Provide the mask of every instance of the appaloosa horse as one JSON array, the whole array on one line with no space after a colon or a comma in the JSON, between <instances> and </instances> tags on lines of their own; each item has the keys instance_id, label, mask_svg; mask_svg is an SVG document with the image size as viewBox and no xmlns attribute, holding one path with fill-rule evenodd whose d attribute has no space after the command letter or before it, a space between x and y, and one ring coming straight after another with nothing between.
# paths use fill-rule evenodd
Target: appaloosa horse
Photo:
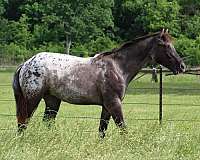
<instances>
[{"instance_id":1,"label":"appaloosa horse","mask_svg":"<svg viewBox=\"0 0 200 160\"><path fill-rule=\"evenodd\" d=\"M184 71L185 65L182 60L178 55L173 45L172 45L170 36L167 31L161 30L163 31L144 36L128 42L124 44L120 47L109 52L100 53L94 57L88 58L83 58L62 54L45 52L37 54L21 65L17 70L14 76L13 85L14 93L16 101L16 113L19 130L20 131L27 126L28 121L37 107L41 99L44 99L46 106L44 114L44 120L55 119L55 118L60 106L61 100L72 104L93 105L101 105L102 107L99 130L101 136L104 138L108 123L111 116L119 128L124 128L125 124L122 111L122 102L128 85L144 65L151 61L154 61L168 68L175 74L177 74Z\"/></svg>"}]
</instances>

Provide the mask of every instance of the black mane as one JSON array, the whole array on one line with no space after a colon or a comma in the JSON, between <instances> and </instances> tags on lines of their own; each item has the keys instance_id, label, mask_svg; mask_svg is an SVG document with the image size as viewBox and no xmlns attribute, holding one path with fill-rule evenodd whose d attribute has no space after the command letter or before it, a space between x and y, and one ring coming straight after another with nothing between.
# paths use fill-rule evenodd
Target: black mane
<instances>
[{"instance_id":1,"label":"black mane","mask_svg":"<svg viewBox=\"0 0 200 160\"><path fill-rule=\"evenodd\" d=\"M157 32L155 33L148 34L140 37L138 37L132 40L126 42L121 45L120 47L112 49L111 51L107 51L98 53L96 54L100 54L95 57L95 58L99 59L103 57L117 52L120 51L120 50L125 48L138 42L139 41L143 40L150 37L155 36L161 33L159 32Z\"/></svg>"}]
</instances>

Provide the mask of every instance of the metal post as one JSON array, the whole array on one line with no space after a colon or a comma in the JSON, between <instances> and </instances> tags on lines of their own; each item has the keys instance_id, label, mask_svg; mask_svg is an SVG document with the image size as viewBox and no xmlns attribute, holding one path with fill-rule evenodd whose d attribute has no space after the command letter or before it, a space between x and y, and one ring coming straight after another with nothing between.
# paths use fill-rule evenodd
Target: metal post
<instances>
[{"instance_id":1,"label":"metal post","mask_svg":"<svg viewBox=\"0 0 200 160\"><path fill-rule=\"evenodd\" d=\"M160 87L159 94L159 123L162 124L162 115L163 117L162 112L162 98L163 92L162 79L162 66L160 66L160 78L159 89Z\"/></svg>"}]
</instances>

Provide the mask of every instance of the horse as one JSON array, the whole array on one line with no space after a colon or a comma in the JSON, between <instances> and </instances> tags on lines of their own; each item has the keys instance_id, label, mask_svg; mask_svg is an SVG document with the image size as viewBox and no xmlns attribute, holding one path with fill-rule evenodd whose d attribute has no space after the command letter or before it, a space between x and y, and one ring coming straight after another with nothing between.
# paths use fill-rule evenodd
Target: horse
<instances>
[{"instance_id":1,"label":"horse","mask_svg":"<svg viewBox=\"0 0 200 160\"><path fill-rule=\"evenodd\" d=\"M185 71L185 65L183 61L177 53L172 43L172 39L168 31L163 29L162 31L146 35L124 43L123 45L110 51L99 53L93 57L83 58L70 55L55 53L43 52L37 54L19 66L14 74L13 83L13 89L16 102L16 114L18 126L18 131L20 132L27 128L27 125L30 119L42 98L44 99L46 107L44 112L43 121L55 120L61 101L67 102L71 104L88 105L97 105L102 106L99 128L99 135L103 138L107 129L110 118L112 117L117 127L125 130L127 125L124 120L122 109L122 101L124 98L128 85L141 69L144 66L150 62L155 62L162 65L167 68L175 74L178 74Z\"/></svg>"}]
</instances>

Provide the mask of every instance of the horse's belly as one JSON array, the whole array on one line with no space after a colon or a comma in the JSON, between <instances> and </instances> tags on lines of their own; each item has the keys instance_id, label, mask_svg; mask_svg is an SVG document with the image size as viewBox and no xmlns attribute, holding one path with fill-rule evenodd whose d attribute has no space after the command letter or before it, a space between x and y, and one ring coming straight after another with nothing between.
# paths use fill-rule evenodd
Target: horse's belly
<instances>
[{"instance_id":1,"label":"horse's belly","mask_svg":"<svg viewBox=\"0 0 200 160\"><path fill-rule=\"evenodd\" d=\"M64 85L66 86L57 87L59 88L55 88L51 91L51 95L52 94L56 96L62 100L69 103L74 104L101 104L101 99L97 92L95 87L91 86L89 86L86 88L83 87L79 88L74 86Z\"/></svg>"}]
</instances>

